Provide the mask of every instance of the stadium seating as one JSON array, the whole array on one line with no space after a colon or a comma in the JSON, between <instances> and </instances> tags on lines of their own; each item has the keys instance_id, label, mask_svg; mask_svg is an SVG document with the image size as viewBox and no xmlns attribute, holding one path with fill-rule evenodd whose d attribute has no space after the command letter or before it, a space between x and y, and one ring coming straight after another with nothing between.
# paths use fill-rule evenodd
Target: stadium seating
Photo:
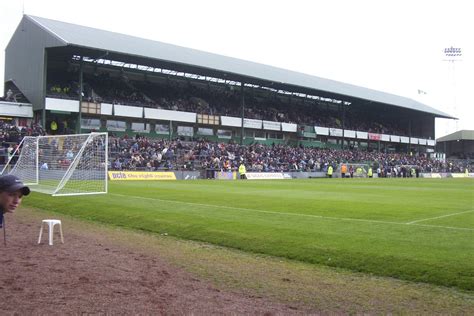
<instances>
[{"instance_id":1,"label":"stadium seating","mask_svg":"<svg viewBox=\"0 0 474 316\"><path fill-rule=\"evenodd\" d=\"M140 80L131 80L124 74L112 77L107 73L85 73L84 78L84 99L88 101L128 105L189 112L201 114L233 116L240 117L242 113L240 101L240 93L238 89L225 88L221 87L206 88L170 81L165 84ZM266 97L250 94L246 96L244 114L245 118L281 122L294 123L301 125L319 126L342 129L343 125L340 107L327 101L306 101L297 99L292 100L270 95ZM346 129L405 136L409 135L407 128L400 125L397 120L388 115L382 116L357 108L347 107L345 114L344 128ZM48 84L47 97L72 98L78 98L78 83L72 78L52 77ZM424 135L411 135L419 138Z\"/></svg>"},{"instance_id":2,"label":"stadium seating","mask_svg":"<svg viewBox=\"0 0 474 316\"><path fill-rule=\"evenodd\" d=\"M330 164L337 169L340 163L364 163L373 166L374 170L380 167L382 175L393 174L402 175L401 170L403 166L415 166L419 172L463 172L470 162L469 160L460 160L443 162L432 159L426 154L412 155L404 153L392 153L372 152L360 150L344 150L321 148L307 148L302 146L274 145L270 146L261 144L241 145L230 143L219 143L203 140L186 142L178 140L151 139L143 136L138 136L134 138L111 136L109 140L109 155L112 169L119 170L145 170L149 171L166 169L179 170L198 170L209 169L226 171L237 170L241 161L245 162L248 171L265 172L310 171L325 171Z\"/></svg>"}]
</instances>

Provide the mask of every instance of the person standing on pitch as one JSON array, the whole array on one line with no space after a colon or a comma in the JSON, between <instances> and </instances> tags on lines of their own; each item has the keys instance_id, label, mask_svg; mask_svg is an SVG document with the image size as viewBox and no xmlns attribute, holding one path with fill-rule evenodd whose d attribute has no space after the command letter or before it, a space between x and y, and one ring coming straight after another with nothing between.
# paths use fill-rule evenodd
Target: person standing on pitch
<instances>
[{"instance_id":1,"label":"person standing on pitch","mask_svg":"<svg viewBox=\"0 0 474 316\"><path fill-rule=\"evenodd\" d=\"M21 204L22 198L30 193L29 187L25 186L21 180L17 177L13 175L6 175L0 177L0 228L4 227L3 228L4 232L4 242L6 245L6 239L4 213L13 213L20 204Z\"/></svg>"},{"instance_id":2,"label":"person standing on pitch","mask_svg":"<svg viewBox=\"0 0 474 316\"><path fill-rule=\"evenodd\" d=\"M246 168L244 163L242 162L239 167L238 170L238 171L240 175L240 179L246 179Z\"/></svg>"},{"instance_id":3,"label":"person standing on pitch","mask_svg":"<svg viewBox=\"0 0 474 316\"><path fill-rule=\"evenodd\" d=\"M332 178L333 170L333 169L332 165L329 165L327 171L327 176L328 178Z\"/></svg>"},{"instance_id":4,"label":"person standing on pitch","mask_svg":"<svg viewBox=\"0 0 474 316\"><path fill-rule=\"evenodd\" d=\"M341 178L345 178L346 176L347 171L347 167L346 164L342 164L341 169Z\"/></svg>"}]
</instances>

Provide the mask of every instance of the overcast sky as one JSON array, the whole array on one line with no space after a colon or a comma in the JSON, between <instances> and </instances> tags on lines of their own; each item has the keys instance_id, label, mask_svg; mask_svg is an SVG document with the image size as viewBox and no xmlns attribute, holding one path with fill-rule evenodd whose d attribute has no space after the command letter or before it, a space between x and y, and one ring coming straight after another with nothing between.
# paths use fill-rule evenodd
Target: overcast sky
<instances>
[{"instance_id":1,"label":"overcast sky","mask_svg":"<svg viewBox=\"0 0 474 316\"><path fill-rule=\"evenodd\" d=\"M104 1L30 0L0 0L0 80L4 77L4 50L21 19L22 13L78 24L155 40L284 68L412 98L459 118L457 123L451 120L436 119L436 138L461 129L474 129L474 104L469 93L474 81L474 42L473 38L474 22L470 0L400 0L396 1L372 0L312 0L286 0L241 0L237 1L207 0ZM444 60L444 48L452 46L462 48L462 60L453 63ZM418 94L420 89L427 94ZM0 90L3 96L3 83Z\"/></svg>"}]
</instances>

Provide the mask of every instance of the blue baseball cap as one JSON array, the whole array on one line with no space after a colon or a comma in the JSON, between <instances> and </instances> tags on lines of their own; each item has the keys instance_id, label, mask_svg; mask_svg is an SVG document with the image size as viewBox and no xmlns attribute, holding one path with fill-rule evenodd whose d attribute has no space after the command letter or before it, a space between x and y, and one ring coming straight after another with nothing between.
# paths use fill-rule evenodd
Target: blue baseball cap
<instances>
[{"instance_id":1,"label":"blue baseball cap","mask_svg":"<svg viewBox=\"0 0 474 316\"><path fill-rule=\"evenodd\" d=\"M24 196L28 195L30 192L30 190L28 186L24 185L22 181L17 177L13 175L6 175L0 177L0 192L14 192L20 190Z\"/></svg>"}]
</instances>

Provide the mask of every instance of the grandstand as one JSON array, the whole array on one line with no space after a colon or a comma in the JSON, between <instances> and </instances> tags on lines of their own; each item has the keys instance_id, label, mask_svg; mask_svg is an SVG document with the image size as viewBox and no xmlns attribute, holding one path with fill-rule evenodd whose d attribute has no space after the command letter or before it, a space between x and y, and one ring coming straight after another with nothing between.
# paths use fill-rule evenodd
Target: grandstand
<instances>
[{"instance_id":1,"label":"grandstand","mask_svg":"<svg viewBox=\"0 0 474 316\"><path fill-rule=\"evenodd\" d=\"M437 143L436 147L437 151L445 153L447 157L458 159L474 159L474 130L461 130L437 139Z\"/></svg>"},{"instance_id":2,"label":"grandstand","mask_svg":"<svg viewBox=\"0 0 474 316\"><path fill-rule=\"evenodd\" d=\"M49 134L97 131L107 131L119 136L140 134L155 138L192 140L196 138L222 142L281 144L297 146L328 148L358 148L384 152L411 152L422 153L433 152L435 144L434 130L435 118L452 118L451 116L412 99L265 65L144 39L32 16L25 14L6 49L5 76L8 81L8 87L21 93L24 101L31 105L30 120L40 124Z\"/></svg>"}]
</instances>

